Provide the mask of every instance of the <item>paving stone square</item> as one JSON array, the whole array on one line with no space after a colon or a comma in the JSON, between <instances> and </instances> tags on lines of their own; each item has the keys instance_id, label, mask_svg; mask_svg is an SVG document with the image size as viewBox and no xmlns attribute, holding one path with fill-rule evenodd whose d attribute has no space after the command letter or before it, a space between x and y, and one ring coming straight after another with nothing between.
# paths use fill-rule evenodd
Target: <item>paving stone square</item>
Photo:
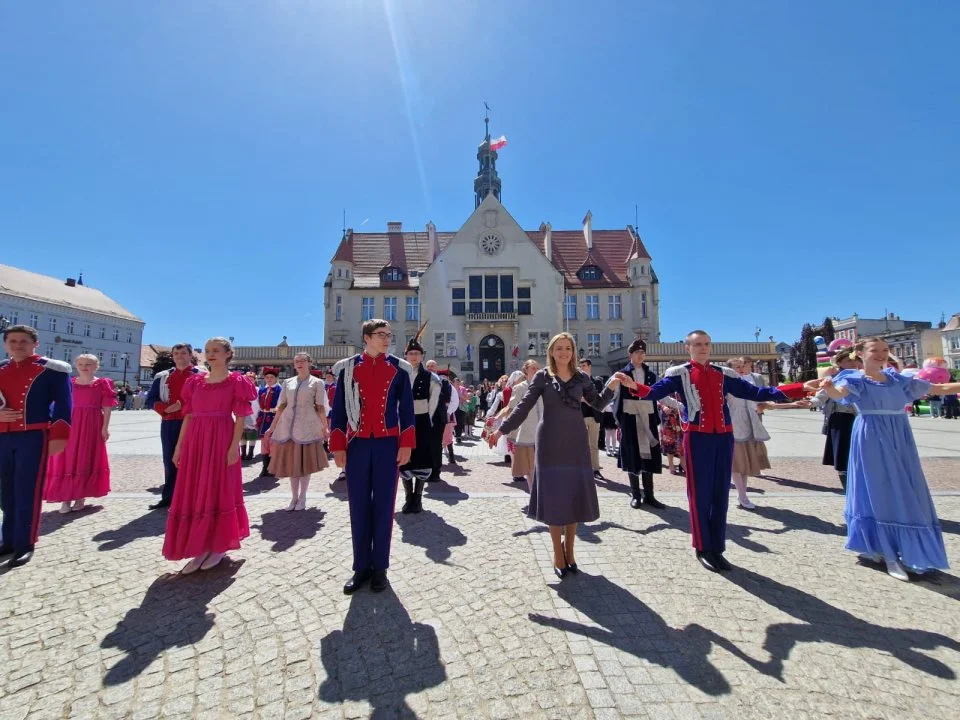
<instances>
[{"instance_id":1,"label":"paving stone square","mask_svg":"<svg viewBox=\"0 0 960 720\"><path fill-rule=\"evenodd\" d=\"M286 513L286 481L259 477L256 464L244 469L252 536L220 568L184 577L161 556L164 513L147 511L161 478L156 424L151 413L117 413L111 451L115 492L81 512L62 515L45 505L38 553L31 564L0 576L0 718L521 718L954 718L960 705L960 581L954 569L902 584L844 550L843 500L831 475L814 455L819 416L797 412L770 421L772 468L767 479L750 479L758 511L730 510L728 557L736 569L723 575L705 572L693 559L682 478L657 478L665 511L632 510L616 463L603 455L605 482L599 483L601 519L580 528L577 552L581 572L559 581L552 575L549 534L521 513L526 495L504 464L480 443L457 445L460 468L427 490L423 514L396 516L389 587L385 593L342 594L352 560L346 496L333 467L314 477L307 511ZM945 423L921 427L918 436L951 560L960 558L960 457L960 429Z\"/></svg>"}]
</instances>

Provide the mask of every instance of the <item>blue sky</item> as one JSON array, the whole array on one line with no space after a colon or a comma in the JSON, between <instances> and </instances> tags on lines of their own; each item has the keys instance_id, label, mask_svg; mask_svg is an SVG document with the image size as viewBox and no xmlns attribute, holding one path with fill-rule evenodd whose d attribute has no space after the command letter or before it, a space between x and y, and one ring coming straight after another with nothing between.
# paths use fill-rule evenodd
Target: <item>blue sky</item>
<instances>
[{"instance_id":1,"label":"blue sky","mask_svg":"<svg viewBox=\"0 0 960 720\"><path fill-rule=\"evenodd\" d=\"M442 230L457 230L473 209L472 186L485 99L493 109L491 131L510 138L499 163L505 205L524 227L576 228L589 207L597 228L624 228L638 205L639 228L661 280L663 340L677 339L693 326L705 326L720 340L751 340L756 326L779 340L795 340L801 324L829 314L879 316L886 308L908 318L935 321L960 309L955 263L960 211L960 75L955 48L960 3L887 0L724 2L491 1L480 3L435 0L235 2L179 0L0 3L0 262L62 277L78 273L146 320L145 342L199 341L212 334L234 335L240 344L322 341L322 284L341 232L344 207L349 227L382 230L390 219L420 230L430 219Z\"/></svg>"}]
</instances>

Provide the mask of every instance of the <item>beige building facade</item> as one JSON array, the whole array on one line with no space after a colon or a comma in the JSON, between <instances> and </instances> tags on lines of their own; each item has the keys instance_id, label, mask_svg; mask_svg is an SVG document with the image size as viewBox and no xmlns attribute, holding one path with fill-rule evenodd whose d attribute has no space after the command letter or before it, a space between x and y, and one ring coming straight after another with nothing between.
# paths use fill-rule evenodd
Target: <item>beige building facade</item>
<instances>
[{"instance_id":1,"label":"beige building facade","mask_svg":"<svg viewBox=\"0 0 960 720\"><path fill-rule=\"evenodd\" d=\"M528 357L544 362L549 338L564 329L576 336L581 355L602 360L611 351L629 344L638 335L652 342L659 342L659 285L651 259L635 228L628 226L621 230L594 230L592 214L588 211L580 229L555 231L547 221L534 231L523 229L499 200L500 183L488 135L477 152L481 168L475 181L476 207L457 232L440 232L429 222L422 231L404 231L401 223L388 223L387 233L345 233L332 260L325 286L325 345L362 346L360 323L373 317L388 319L395 330L394 352L400 353L423 322L427 324L421 341L428 355L470 382L496 378L519 367Z\"/></svg>"}]
</instances>

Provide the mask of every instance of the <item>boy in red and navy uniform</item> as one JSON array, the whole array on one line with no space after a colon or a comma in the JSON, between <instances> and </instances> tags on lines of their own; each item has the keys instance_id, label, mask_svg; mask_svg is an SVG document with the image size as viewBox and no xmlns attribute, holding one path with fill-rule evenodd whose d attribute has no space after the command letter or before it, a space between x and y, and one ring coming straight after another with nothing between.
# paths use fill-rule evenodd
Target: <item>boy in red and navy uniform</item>
<instances>
[{"instance_id":1,"label":"boy in red and navy uniform","mask_svg":"<svg viewBox=\"0 0 960 720\"><path fill-rule=\"evenodd\" d=\"M256 423L261 444L262 468L259 476L266 476L271 475L268 470L271 458L270 439L264 436L270 428L276 416L276 412L281 392L281 386L277 383L279 369L268 367L263 370L265 385L258 390L258 410Z\"/></svg>"},{"instance_id":2,"label":"boy in red and navy uniform","mask_svg":"<svg viewBox=\"0 0 960 720\"><path fill-rule=\"evenodd\" d=\"M30 326L14 325L5 329L3 334L4 344L9 359L0 361L0 504L3 514L1 556L12 555L7 565L13 569L30 561L39 532L40 514L47 457L64 451L69 438L72 404L70 380L71 366L67 363L35 355L38 342L37 331Z\"/></svg>"},{"instance_id":3,"label":"boy in red and navy uniform","mask_svg":"<svg viewBox=\"0 0 960 720\"><path fill-rule=\"evenodd\" d=\"M773 387L757 387L741 379L732 369L715 366L709 363L711 340L706 331L696 330L687 335L686 344L692 360L688 363L668 369L663 379L651 386L640 384L632 380L622 381L636 396L655 402L675 393L680 395L683 403L682 422L687 488L693 545L699 562L709 570L732 570L724 557L726 524L734 445L733 426L725 398L728 393L736 397L758 402L782 402L803 398L807 393L802 383Z\"/></svg>"},{"instance_id":4,"label":"boy in red and navy uniform","mask_svg":"<svg viewBox=\"0 0 960 720\"><path fill-rule=\"evenodd\" d=\"M331 417L330 449L338 467L345 468L353 545L353 575L343 588L350 595L370 579L373 592L380 592L387 587L387 572L400 465L409 463L411 452L416 444L412 383L414 371L410 364L388 353L392 336L389 324L383 320L373 319L362 325L364 352L341 361L333 367L337 382Z\"/></svg>"},{"instance_id":5,"label":"boy in red and navy uniform","mask_svg":"<svg viewBox=\"0 0 960 720\"><path fill-rule=\"evenodd\" d=\"M157 503L150 505L150 509L168 508L171 504L177 476L177 468L173 461L173 455L178 441L184 418L182 410L182 391L187 380L194 375L203 372L195 366L192 345L188 343L181 343L173 346L171 353L175 364L174 368L157 373L146 398L146 406L156 411L162 418L160 431L162 452L165 476L161 498Z\"/></svg>"}]
</instances>

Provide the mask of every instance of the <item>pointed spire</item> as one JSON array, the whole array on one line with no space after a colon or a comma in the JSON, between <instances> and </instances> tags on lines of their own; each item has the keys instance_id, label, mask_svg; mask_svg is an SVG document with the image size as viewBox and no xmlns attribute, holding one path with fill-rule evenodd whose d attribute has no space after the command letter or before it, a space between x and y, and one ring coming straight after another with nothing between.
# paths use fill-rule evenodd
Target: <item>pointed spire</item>
<instances>
[{"instance_id":1,"label":"pointed spire","mask_svg":"<svg viewBox=\"0 0 960 720\"><path fill-rule=\"evenodd\" d=\"M84 284L83 281L83 277L82 270L81 270L77 284L82 286Z\"/></svg>"},{"instance_id":2,"label":"pointed spire","mask_svg":"<svg viewBox=\"0 0 960 720\"><path fill-rule=\"evenodd\" d=\"M475 201L475 208L479 207L488 194L492 193L499 201L501 197L501 182L496 169L497 152L491 149L491 141L489 127L489 105L484 101L485 111L485 136L478 149L477 156L479 163L478 174L474 181Z\"/></svg>"}]
</instances>

